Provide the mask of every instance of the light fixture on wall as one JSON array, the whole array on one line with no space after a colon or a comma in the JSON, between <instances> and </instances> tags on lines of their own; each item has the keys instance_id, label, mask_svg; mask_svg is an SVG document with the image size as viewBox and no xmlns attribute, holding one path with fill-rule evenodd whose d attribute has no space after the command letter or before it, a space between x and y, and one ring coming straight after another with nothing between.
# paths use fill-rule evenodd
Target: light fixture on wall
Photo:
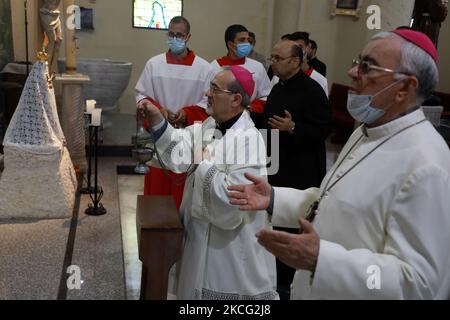
<instances>
[{"instance_id":1,"label":"light fixture on wall","mask_svg":"<svg viewBox=\"0 0 450 320\"><path fill-rule=\"evenodd\" d=\"M338 15L349 16L351 16L355 18L355 19L359 19L360 15L361 4L362 0L333 0L332 5L331 16L334 17Z\"/></svg>"}]
</instances>

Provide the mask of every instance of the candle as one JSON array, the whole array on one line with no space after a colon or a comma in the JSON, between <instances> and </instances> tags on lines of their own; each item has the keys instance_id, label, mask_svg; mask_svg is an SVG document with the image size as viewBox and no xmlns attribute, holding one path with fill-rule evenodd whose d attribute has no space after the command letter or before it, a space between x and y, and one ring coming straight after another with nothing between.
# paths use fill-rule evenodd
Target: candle
<instances>
[{"instance_id":1,"label":"candle","mask_svg":"<svg viewBox=\"0 0 450 320\"><path fill-rule=\"evenodd\" d=\"M97 126L97 127L101 125L101 115L102 109L93 109L92 112L92 120L91 125L93 126Z\"/></svg>"},{"instance_id":2,"label":"candle","mask_svg":"<svg viewBox=\"0 0 450 320\"><path fill-rule=\"evenodd\" d=\"M96 104L96 100L87 100L86 103L86 113L91 114L92 114L92 112L95 108Z\"/></svg>"}]
</instances>

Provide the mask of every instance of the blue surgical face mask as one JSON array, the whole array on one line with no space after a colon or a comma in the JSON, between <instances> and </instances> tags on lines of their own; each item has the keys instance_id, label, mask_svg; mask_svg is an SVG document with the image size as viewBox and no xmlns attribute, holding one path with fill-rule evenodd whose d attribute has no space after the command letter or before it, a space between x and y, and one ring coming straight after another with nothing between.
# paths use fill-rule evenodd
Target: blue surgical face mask
<instances>
[{"instance_id":1,"label":"blue surgical face mask","mask_svg":"<svg viewBox=\"0 0 450 320\"><path fill-rule=\"evenodd\" d=\"M253 50L253 46L249 43L238 43L236 47L236 53L239 58L247 57L252 51Z\"/></svg>"},{"instance_id":2,"label":"blue surgical face mask","mask_svg":"<svg viewBox=\"0 0 450 320\"><path fill-rule=\"evenodd\" d=\"M374 107L372 104L374 98L384 92L398 83L404 80L404 77L381 90L377 93L373 95L359 95L352 93L348 92L347 109L353 118L358 121L365 124L369 125L375 122L385 114L385 110Z\"/></svg>"},{"instance_id":3,"label":"blue surgical face mask","mask_svg":"<svg viewBox=\"0 0 450 320\"><path fill-rule=\"evenodd\" d=\"M178 55L182 53L186 48L186 40L173 37L169 37L168 41L168 45L170 50L173 54Z\"/></svg>"}]
</instances>

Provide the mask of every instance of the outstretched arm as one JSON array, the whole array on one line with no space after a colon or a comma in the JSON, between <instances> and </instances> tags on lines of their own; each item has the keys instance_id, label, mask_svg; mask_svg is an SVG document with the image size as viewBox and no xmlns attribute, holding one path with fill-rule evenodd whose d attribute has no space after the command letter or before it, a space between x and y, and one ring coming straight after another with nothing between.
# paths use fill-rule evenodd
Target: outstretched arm
<instances>
[{"instance_id":1,"label":"outstretched arm","mask_svg":"<svg viewBox=\"0 0 450 320\"><path fill-rule=\"evenodd\" d=\"M272 216L272 224L275 226L290 228L298 228L298 218L306 216L309 208L319 197L319 188L312 188L305 190L299 190L287 188L272 188L268 182L261 178L246 174L245 177L253 184L244 185L230 186L228 195L230 199L230 204L238 206L241 211L248 211L267 210Z\"/></svg>"},{"instance_id":2,"label":"outstretched arm","mask_svg":"<svg viewBox=\"0 0 450 320\"><path fill-rule=\"evenodd\" d=\"M246 173L244 177L253 183L248 185L244 185L232 186L228 187L229 192L230 204L241 206L238 208L242 211L250 211L267 210L270 204L272 188L268 182L262 178L257 177L250 174Z\"/></svg>"}]
</instances>

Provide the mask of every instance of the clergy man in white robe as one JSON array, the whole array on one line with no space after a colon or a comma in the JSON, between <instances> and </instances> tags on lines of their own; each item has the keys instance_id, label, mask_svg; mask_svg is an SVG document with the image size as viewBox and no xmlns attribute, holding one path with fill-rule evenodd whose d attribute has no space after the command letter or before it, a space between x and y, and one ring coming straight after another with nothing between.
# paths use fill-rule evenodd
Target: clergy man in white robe
<instances>
[{"instance_id":1,"label":"clergy man in white robe","mask_svg":"<svg viewBox=\"0 0 450 320\"><path fill-rule=\"evenodd\" d=\"M278 299L276 284L275 257L258 244L255 235L260 229L269 228L268 217L266 211L256 211L248 214L229 204L227 193L227 186L246 182L244 173L266 175L265 145L261 135L254 125L247 109L255 87L252 74L241 66L233 66L217 74L213 80L207 93L208 101L208 111L212 116L202 124L196 124L185 129L175 129L164 119L156 106L151 105L138 109L138 115L144 112L153 132L159 161L175 172L188 172L180 213L185 230L185 240L177 293L178 299L236 300L253 300Z\"/></svg>"},{"instance_id":2,"label":"clergy man in white robe","mask_svg":"<svg viewBox=\"0 0 450 320\"><path fill-rule=\"evenodd\" d=\"M267 209L273 213L272 224L284 226L300 225L304 233L294 235L265 230L258 233L259 242L280 259L297 270L292 286L291 299L450 299L450 151L444 140L425 117L420 105L434 90L438 82L437 51L430 39L422 33L410 30L397 30L392 32L377 34L368 44L349 72L354 92L349 94L348 110L355 119L363 123L352 135L334 166L324 179L320 188L301 191L292 189L272 188L261 178L247 176L255 184L230 187L231 203L241 206L242 210Z\"/></svg>"}]
</instances>

